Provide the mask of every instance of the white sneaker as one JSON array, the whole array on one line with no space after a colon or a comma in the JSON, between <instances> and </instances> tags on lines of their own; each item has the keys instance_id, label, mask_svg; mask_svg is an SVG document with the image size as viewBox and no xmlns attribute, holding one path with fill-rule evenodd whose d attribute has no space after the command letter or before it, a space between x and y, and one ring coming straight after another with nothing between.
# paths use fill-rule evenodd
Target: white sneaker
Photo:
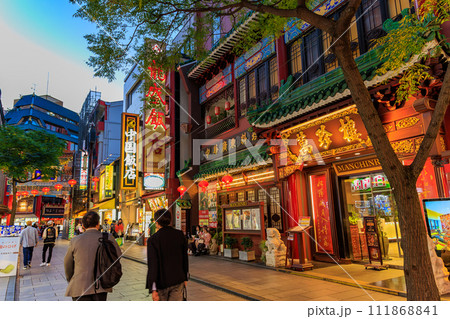
<instances>
[{"instance_id":1,"label":"white sneaker","mask_svg":"<svg viewBox=\"0 0 450 319\"><path fill-rule=\"evenodd\" d=\"M25 270L29 267L26 266L24 266L23 269Z\"/></svg>"},{"instance_id":2,"label":"white sneaker","mask_svg":"<svg viewBox=\"0 0 450 319\"><path fill-rule=\"evenodd\" d=\"M43 263L40 264L41 267L43 267L47 265L44 261Z\"/></svg>"},{"instance_id":3,"label":"white sneaker","mask_svg":"<svg viewBox=\"0 0 450 319\"><path fill-rule=\"evenodd\" d=\"M46 266L50 266L50 263L46 263Z\"/></svg>"}]
</instances>

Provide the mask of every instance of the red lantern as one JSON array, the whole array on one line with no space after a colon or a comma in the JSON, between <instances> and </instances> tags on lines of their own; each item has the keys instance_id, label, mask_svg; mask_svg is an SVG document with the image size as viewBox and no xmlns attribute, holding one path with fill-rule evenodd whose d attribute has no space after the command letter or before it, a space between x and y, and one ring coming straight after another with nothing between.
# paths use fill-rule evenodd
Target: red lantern
<instances>
[{"instance_id":1,"label":"red lantern","mask_svg":"<svg viewBox=\"0 0 450 319\"><path fill-rule=\"evenodd\" d=\"M54 186L57 191L60 191L63 187L63 185L59 184L55 184Z\"/></svg>"},{"instance_id":2,"label":"red lantern","mask_svg":"<svg viewBox=\"0 0 450 319\"><path fill-rule=\"evenodd\" d=\"M42 189L42 190L44 193L45 194L49 192L50 190L50 188L49 187L45 187L43 188Z\"/></svg>"},{"instance_id":3,"label":"red lantern","mask_svg":"<svg viewBox=\"0 0 450 319\"><path fill-rule=\"evenodd\" d=\"M183 185L182 185L178 187L177 190L180 194L180 197L182 197L186 191L188 189Z\"/></svg>"},{"instance_id":4,"label":"red lantern","mask_svg":"<svg viewBox=\"0 0 450 319\"><path fill-rule=\"evenodd\" d=\"M220 113L220 107L216 106L214 109L215 114L217 117Z\"/></svg>"},{"instance_id":5,"label":"red lantern","mask_svg":"<svg viewBox=\"0 0 450 319\"><path fill-rule=\"evenodd\" d=\"M99 182L100 178L99 180L99 177L95 176L92 178L92 181L96 182L95 183Z\"/></svg>"},{"instance_id":6,"label":"red lantern","mask_svg":"<svg viewBox=\"0 0 450 319\"><path fill-rule=\"evenodd\" d=\"M35 196L35 195L39 194L39 191L37 190L31 190L30 193Z\"/></svg>"},{"instance_id":7,"label":"red lantern","mask_svg":"<svg viewBox=\"0 0 450 319\"><path fill-rule=\"evenodd\" d=\"M206 118L206 120L207 124L211 124L211 116L207 115Z\"/></svg>"},{"instance_id":8,"label":"red lantern","mask_svg":"<svg viewBox=\"0 0 450 319\"><path fill-rule=\"evenodd\" d=\"M28 191L22 191L21 194L23 196L28 196L29 195Z\"/></svg>"},{"instance_id":9,"label":"red lantern","mask_svg":"<svg viewBox=\"0 0 450 319\"><path fill-rule=\"evenodd\" d=\"M68 182L71 187L72 187L77 184L77 181L73 179L70 179Z\"/></svg>"},{"instance_id":10,"label":"red lantern","mask_svg":"<svg viewBox=\"0 0 450 319\"><path fill-rule=\"evenodd\" d=\"M225 104L225 110L228 111L231 109L231 103L228 101L226 101Z\"/></svg>"},{"instance_id":11,"label":"red lantern","mask_svg":"<svg viewBox=\"0 0 450 319\"><path fill-rule=\"evenodd\" d=\"M5 195L8 196L11 194L8 192L7 191Z\"/></svg>"},{"instance_id":12,"label":"red lantern","mask_svg":"<svg viewBox=\"0 0 450 319\"><path fill-rule=\"evenodd\" d=\"M201 181L200 181L198 185L199 185L199 186L202 190L204 192L208 186L209 185L208 181L204 180L203 180Z\"/></svg>"},{"instance_id":13,"label":"red lantern","mask_svg":"<svg viewBox=\"0 0 450 319\"><path fill-rule=\"evenodd\" d=\"M228 174L222 177L222 182L225 183L226 187L230 187L229 186L233 180L233 177L230 175Z\"/></svg>"}]
</instances>

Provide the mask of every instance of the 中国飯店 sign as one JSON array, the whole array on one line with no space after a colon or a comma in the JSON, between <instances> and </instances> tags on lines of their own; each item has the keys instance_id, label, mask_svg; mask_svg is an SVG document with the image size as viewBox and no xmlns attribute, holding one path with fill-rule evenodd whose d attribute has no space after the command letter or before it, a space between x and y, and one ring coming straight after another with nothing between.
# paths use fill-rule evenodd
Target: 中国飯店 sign
<instances>
[{"instance_id":1,"label":"\u4e2d\u56fd\u98ef\u5e97 sign","mask_svg":"<svg viewBox=\"0 0 450 319\"><path fill-rule=\"evenodd\" d=\"M121 189L135 189L137 186L137 179L138 175L137 160L139 125L139 118L137 114L123 113L122 116L121 147Z\"/></svg>"}]
</instances>

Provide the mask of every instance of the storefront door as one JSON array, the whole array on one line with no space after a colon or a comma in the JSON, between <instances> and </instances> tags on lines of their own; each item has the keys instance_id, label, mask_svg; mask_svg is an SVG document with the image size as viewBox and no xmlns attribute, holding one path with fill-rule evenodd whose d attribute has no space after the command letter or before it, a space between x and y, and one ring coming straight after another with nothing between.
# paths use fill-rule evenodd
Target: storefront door
<instances>
[{"instance_id":1,"label":"storefront door","mask_svg":"<svg viewBox=\"0 0 450 319\"><path fill-rule=\"evenodd\" d=\"M349 243L353 259L358 260L364 259L368 257L368 253L366 243L366 238L363 223L363 216L377 216L380 235L380 243L382 247L383 257L388 260L403 257L402 251L400 245L401 236L398 221L398 214L393 194L389 183L386 177L383 173L370 174L346 178L342 180L342 185L344 201L345 219L344 223L347 227Z\"/></svg>"}]
</instances>

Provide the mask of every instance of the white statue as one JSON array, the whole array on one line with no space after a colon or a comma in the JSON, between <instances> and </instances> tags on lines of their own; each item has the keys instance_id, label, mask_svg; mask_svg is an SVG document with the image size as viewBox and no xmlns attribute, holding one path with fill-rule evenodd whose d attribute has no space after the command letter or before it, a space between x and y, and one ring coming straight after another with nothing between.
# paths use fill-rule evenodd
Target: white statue
<instances>
[{"instance_id":1,"label":"white statue","mask_svg":"<svg viewBox=\"0 0 450 319\"><path fill-rule=\"evenodd\" d=\"M432 266L435 279L440 295L444 295L445 294L450 293L450 288L449 273L447 269L444 264L443 260L437 256L435 249L435 244L431 238L427 236L428 241L428 245Z\"/></svg>"},{"instance_id":2,"label":"white statue","mask_svg":"<svg viewBox=\"0 0 450 319\"><path fill-rule=\"evenodd\" d=\"M273 267L281 267L285 266L286 260L286 247L284 243L281 238L279 231L275 228L267 228L267 239L265 244L268 249L266 253L266 265Z\"/></svg>"}]
</instances>

